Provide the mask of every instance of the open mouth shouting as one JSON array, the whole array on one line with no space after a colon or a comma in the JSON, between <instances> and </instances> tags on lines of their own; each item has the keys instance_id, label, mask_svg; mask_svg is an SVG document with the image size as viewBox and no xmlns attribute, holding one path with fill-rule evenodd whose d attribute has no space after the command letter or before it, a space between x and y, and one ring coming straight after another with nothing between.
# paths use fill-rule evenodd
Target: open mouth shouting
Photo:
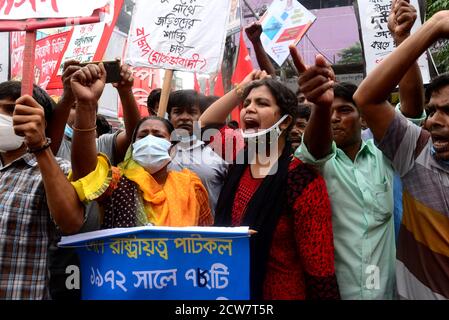
<instances>
[{"instance_id":1,"label":"open mouth shouting","mask_svg":"<svg viewBox=\"0 0 449 320\"><path fill-rule=\"evenodd\" d=\"M447 151L449 151L449 135L444 135L440 133L438 133L432 132L431 134L432 138L433 146L435 150L437 153Z\"/></svg>"},{"instance_id":2,"label":"open mouth shouting","mask_svg":"<svg viewBox=\"0 0 449 320\"><path fill-rule=\"evenodd\" d=\"M258 131L260 124L256 119L249 117L245 117L244 120L244 131L247 133L254 133Z\"/></svg>"}]
</instances>

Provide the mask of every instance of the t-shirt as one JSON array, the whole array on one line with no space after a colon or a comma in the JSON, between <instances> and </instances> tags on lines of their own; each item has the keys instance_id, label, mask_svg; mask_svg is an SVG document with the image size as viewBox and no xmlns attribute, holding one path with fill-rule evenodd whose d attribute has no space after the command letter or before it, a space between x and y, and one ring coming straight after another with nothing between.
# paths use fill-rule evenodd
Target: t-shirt
<instances>
[{"instance_id":1,"label":"t-shirt","mask_svg":"<svg viewBox=\"0 0 449 320\"><path fill-rule=\"evenodd\" d=\"M429 132L413 124L401 115L396 114L394 119L378 147L393 163L394 168L401 177L403 185L403 216L400 228L396 258L396 278L399 298L410 299L449 299L449 166L436 160L431 153L432 143Z\"/></svg>"},{"instance_id":2,"label":"t-shirt","mask_svg":"<svg viewBox=\"0 0 449 320\"><path fill-rule=\"evenodd\" d=\"M204 142L197 140L191 145L183 145L182 142L178 143L175 147L176 152L174 157L168 167L169 170L180 171L185 168L195 172L199 177L207 190L209 198L209 203L213 216L218 199L218 198L228 171L228 164L209 147L204 145Z\"/></svg>"}]
</instances>

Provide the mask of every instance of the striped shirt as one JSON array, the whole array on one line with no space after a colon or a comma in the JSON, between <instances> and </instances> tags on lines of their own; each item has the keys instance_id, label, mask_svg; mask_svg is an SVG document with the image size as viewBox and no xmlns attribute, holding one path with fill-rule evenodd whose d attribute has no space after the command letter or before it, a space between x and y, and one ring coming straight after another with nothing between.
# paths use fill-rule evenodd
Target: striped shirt
<instances>
[{"instance_id":1,"label":"striped shirt","mask_svg":"<svg viewBox=\"0 0 449 320\"><path fill-rule=\"evenodd\" d=\"M449 299L449 166L436 161L431 153L432 142L429 131L424 130L408 121L403 116L396 114L394 119L379 147L393 163L395 169L401 177L403 184L403 215L399 235L396 259L396 270L398 293L401 299Z\"/></svg>"},{"instance_id":2,"label":"striped shirt","mask_svg":"<svg viewBox=\"0 0 449 320\"><path fill-rule=\"evenodd\" d=\"M43 182L36 159L33 155L26 154L4 167L0 159L0 299L49 299L48 284L49 278L47 264L47 252L50 241L54 240L57 235L56 227L51 218L46 199ZM70 170L70 165L66 160L56 159L65 174Z\"/></svg>"}]
</instances>

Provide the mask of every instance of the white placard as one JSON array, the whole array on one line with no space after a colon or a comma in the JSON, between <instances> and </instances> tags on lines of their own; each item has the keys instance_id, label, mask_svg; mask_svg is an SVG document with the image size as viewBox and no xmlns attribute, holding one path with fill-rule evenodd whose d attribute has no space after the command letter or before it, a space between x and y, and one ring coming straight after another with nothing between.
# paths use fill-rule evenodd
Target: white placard
<instances>
[{"instance_id":1,"label":"white placard","mask_svg":"<svg viewBox=\"0 0 449 320\"><path fill-rule=\"evenodd\" d=\"M82 17L91 16L94 10L104 7L110 0L92 0L84 1L62 0L4 0L0 2L0 20L18 20L34 18L55 18L78 17Z\"/></svg>"},{"instance_id":2,"label":"white placard","mask_svg":"<svg viewBox=\"0 0 449 320\"><path fill-rule=\"evenodd\" d=\"M227 35L231 35L236 33L240 31L241 27L241 23L242 19L241 15L242 11L240 0L231 0L231 6L227 30Z\"/></svg>"},{"instance_id":3,"label":"white placard","mask_svg":"<svg viewBox=\"0 0 449 320\"><path fill-rule=\"evenodd\" d=\"M0 43L4 44L0 47L0 82L3 82L8 80L9 63L10 59L9 48L8 42L9 44L9 33L7 32L1 32L0 35Z\"/></svg>"},{"instance_id":4,"label":"white placard","mask_svg":"<svg viewBox=\"0 0 449 320\"><path fill-rule=\"evenodd\" d=\"M63 62L72 59L77 60L81 62L91 62L96 52L98 47L105 27L105 22L83 25L81 25L74 27L73 33L67 48L61 61ZM63 63L60 64L57 75L62 75Z\"/></svg>"},{"instance_id":5,"label":"white placard","mask_svg":"<svg viewBox=\"0 0 449 320\"><path fill-rule=\"evenodd\" d=\"M230 7L230 0L159 0L153 1L137 0L135 6L128 41L128 46L124 61L133 66L142 66L192 72L209 73L217 72L222 59L224 49L226 32Z\"/></svg>"},{"instance_id":6,"label":"white placard","mask_svg":"<svg viewBox=\"0 0 449 320\"><path fill-rule=\"evenodd\" d=\"M291 44L297 44L316 19L314 15L304 7L297 1L290 0L274 0L264 15L260 20L263 30L261 37L262 44L265 50L272 59L280 66L283 64L290 54L288 47Z\"/></svg>"},{"instance_id":7,"label":"white placard","mask_svg":"<svg viewBox=\"0 0 449 320\"><path fill-rule=\"evenodd\" d=\"M366 73L368 74L390 54L395 47L394 41L390 33L387 25L391 7L392 0L358 0L358 8L363 44L366 66ZM418 64L420 68L424 84L430 83L430 76L427 57L424 53L418 60ZM421 21L418 0L411 0L410 3L415 7L418 16L411 32L413 33L421 27Z\"/></svg>"}]
</instances>

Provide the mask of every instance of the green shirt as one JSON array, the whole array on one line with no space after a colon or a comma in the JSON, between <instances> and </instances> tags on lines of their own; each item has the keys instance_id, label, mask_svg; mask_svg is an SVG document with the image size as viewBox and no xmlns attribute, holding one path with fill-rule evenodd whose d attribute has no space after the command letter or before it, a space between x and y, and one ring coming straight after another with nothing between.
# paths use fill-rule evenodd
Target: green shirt
<instances>
[{"instance_id":1,"label":"green shirt","mask_svg":"<svg viewBox=\"0 0 449 320\"><path fill-rule=\"evenodd\" d=\"M363 142L354 162L333 142L331 152L327 157L317 160L309 152L303 143L297 150L294 155L307 163L315 165L321 172L326 181L332 207L335 254L335 268L340 292L342 299L393 299L395 295L395 245L393 215L393 170L389 161L375 145L373 139Z\"/></svg>"}]
</instances>

